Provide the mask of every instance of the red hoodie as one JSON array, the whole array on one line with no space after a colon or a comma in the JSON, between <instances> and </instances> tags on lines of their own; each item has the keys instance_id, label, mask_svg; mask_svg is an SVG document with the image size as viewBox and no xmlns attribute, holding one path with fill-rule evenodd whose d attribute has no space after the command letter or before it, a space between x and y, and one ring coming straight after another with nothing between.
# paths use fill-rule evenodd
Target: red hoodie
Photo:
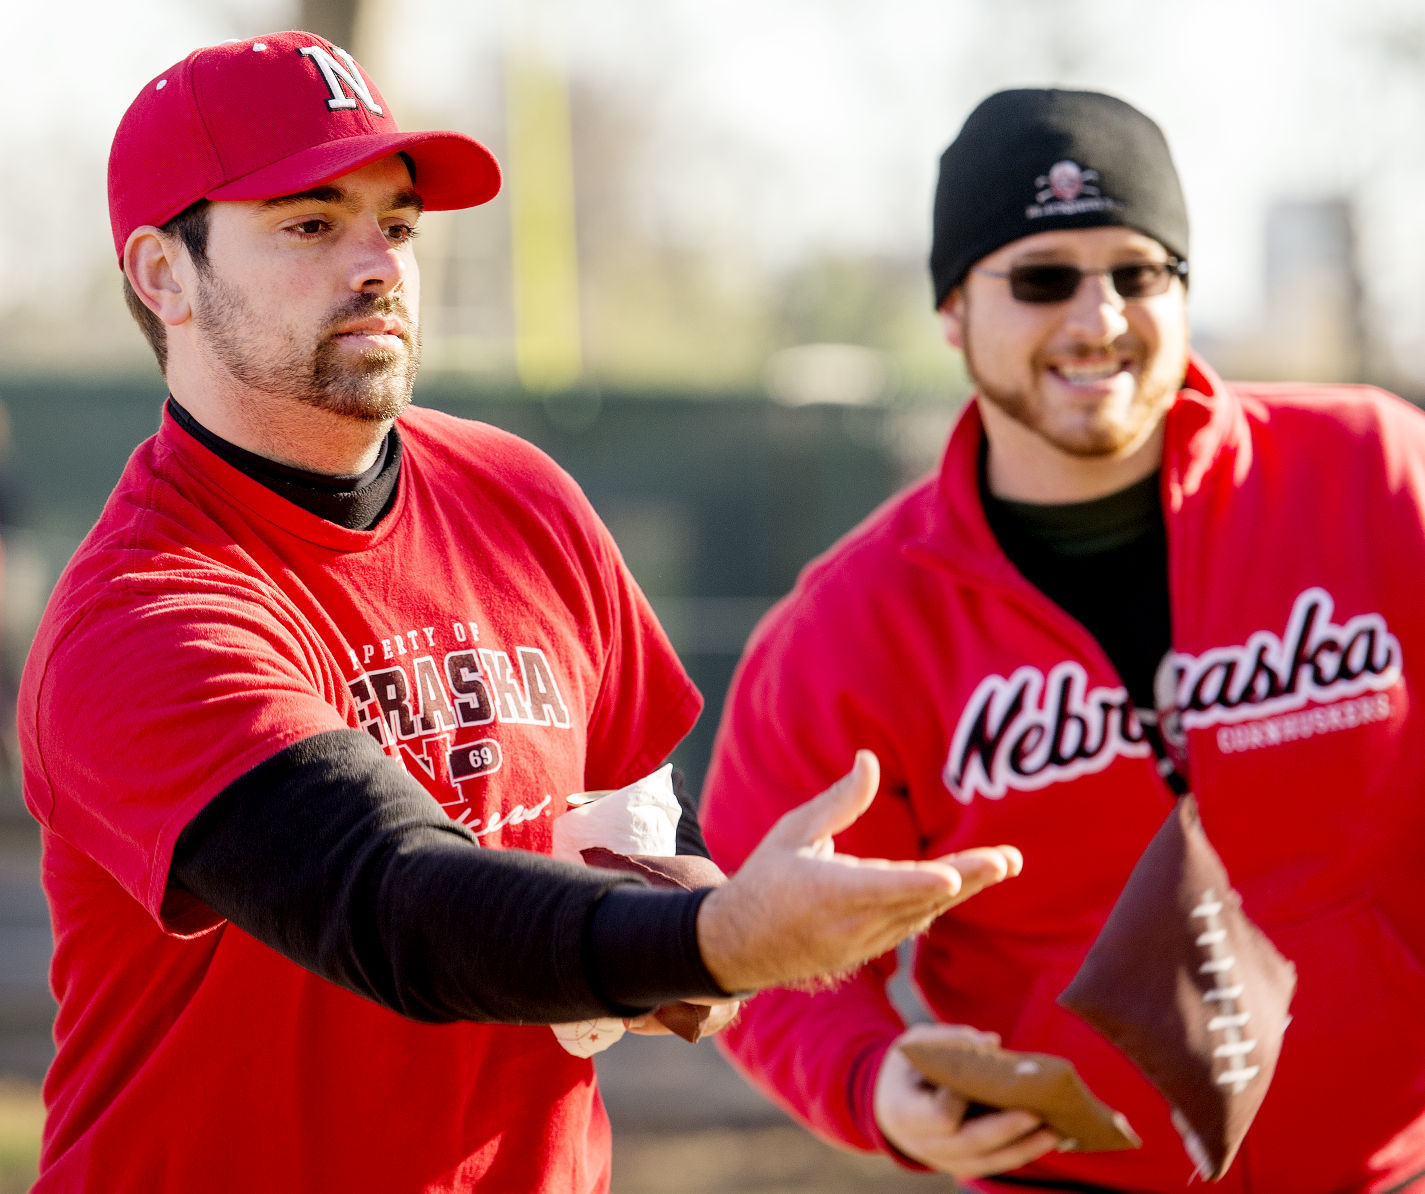
<instances>
[{"instance_id":1,"label":"red hoodie","mask_svg":"<svg viewBox=\"0 0 1425 1194\"><path fill-rule=\"evenodd\" d=\"M1167 525L1176 689L1192 782L1206 828L1251 916L1298 969L1299 983L1275 1081L1220 1190L1291 1194L1388 1190L1425 1169L1425 743L1425 706L1413 699L1415 678L1425 681L1425 626L1418 592L1425 573L1425 416L1392 396L1363 387L1225 386L1197 363L1167 417L1161 492ZM861 746L880 754L883 786L875 806L837 844L853 854L928 858L973 845L1012 842L1024 851L1025 873L942 916L917 946L913 976L937 1019L998 1031L1006 1046L1068 1056L1099 1096L1125 1113L1145 1141L1140 1151L1097 1154L1052 1153L1015 1176L1139 1191L1182 1190L1194 1172L1161 1097L1116 1049L1055 1002L1097 934L1139 854L1173 805L1119 677L1090 633L1021 577L1000 549L985 520L976 482L983 429L971 403L952 434L940 473L895 497L813 564L760 626L734 679L701 811L708 843L725 869L738 864L777 815L831 783ZM895 959L888 955L829 993L762 993L718 1039L755 1083L818 1132L852 1148L885 1149L871 1110L879 1059L903 1025L885 990Z\"/></svg>"}]
</instances>

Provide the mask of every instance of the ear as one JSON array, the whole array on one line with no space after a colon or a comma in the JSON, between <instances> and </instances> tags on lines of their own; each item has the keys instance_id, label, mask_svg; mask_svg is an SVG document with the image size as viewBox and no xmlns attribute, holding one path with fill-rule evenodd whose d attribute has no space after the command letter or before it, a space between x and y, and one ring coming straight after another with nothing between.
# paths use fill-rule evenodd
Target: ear
<instances>
[{"instance_id":1,"label":"ear","mask_svg":"<svg viewBox=\"0 0 1425 1194\"><path fill-rule=\"evenodd\" d=\"M956 287L938 308L943 337L950 346L957 349L963 349L963 315L964 305L963 292L960 287Z\"/></svg>"},{"instance_id":2,"label":"ear","mask_svg":"<svg viewBox=\"0 0 1425 1194\"><path fill-rule=\"evenodd\" d=\"M186 322L192 315L190 298L180 277L192 273L181 269L178 258L186 252L177 238L164 236L156 227L150 225L136 228L126 242L123 261L126 277L141 301L166 324L175 326Z\"/></svg>"}]
</instances>

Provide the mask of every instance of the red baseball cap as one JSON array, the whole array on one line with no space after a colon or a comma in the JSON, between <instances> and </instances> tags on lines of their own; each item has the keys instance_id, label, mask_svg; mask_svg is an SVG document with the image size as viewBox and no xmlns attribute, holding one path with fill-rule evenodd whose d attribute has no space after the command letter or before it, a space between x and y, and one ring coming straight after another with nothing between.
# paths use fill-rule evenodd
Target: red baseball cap
<instances>
[{"instance_id":1,"label":"red baseball cap","mask_svg":"<svg viewBox=\"0 0 1425 1194\"><path fill-rule=\"evenodd\" d=\"M501 182L500 165L486 147L464 134L447 131L402 132L373 81L348 53L315 34L290 31L200 48L148 83L120 121L109 155L108 188L112 232L120 262L130 233L141 225L161 225L198 200L259 200L306 190L388 155L403 151L415 162L415 183L428 210L450 210L480 205L497 195Z\"/></svg>"}]
</instances>

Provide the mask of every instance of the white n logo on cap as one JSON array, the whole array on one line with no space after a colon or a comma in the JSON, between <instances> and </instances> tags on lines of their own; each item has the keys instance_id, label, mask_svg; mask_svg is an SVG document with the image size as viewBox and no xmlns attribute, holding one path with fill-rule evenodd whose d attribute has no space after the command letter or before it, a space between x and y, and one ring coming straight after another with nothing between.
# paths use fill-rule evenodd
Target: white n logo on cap
<instances>
[{"instance_id":1,"label":"white n logo on cap","mask_svg":"<svg viewBox=\"0 0 1425 1194\"><path fill-rule=\"evenodd\" d=\"M319 68L332 96L326 100L329 110L355 109L358 100L375 115L382 115L382 109L375 102L352 56L338 47L333 47L333 52L343 60L339 63L321 46L301 47L299 53L312 59ZM354 94L349 94L343 87L343 82Z\"/></svg>"}]
</instances>

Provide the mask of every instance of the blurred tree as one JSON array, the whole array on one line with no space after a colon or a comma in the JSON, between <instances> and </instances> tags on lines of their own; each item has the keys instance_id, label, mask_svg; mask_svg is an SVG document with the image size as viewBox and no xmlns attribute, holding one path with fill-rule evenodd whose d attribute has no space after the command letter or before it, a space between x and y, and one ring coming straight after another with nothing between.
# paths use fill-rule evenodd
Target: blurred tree
<instances>
[{"instance_id":1,"label":"blurred tree","mask_svg":"<svg viewBox=\"0 0 1425 1194\"><path fill-rule=\"evenodd\" d=\"M318 34L337 45L348 49L366 66L357 38L359 10L363 7L363 0L300 0L297 28ZM369 73L377 73L368 66Z\"/></svg>"}]
</instances>

